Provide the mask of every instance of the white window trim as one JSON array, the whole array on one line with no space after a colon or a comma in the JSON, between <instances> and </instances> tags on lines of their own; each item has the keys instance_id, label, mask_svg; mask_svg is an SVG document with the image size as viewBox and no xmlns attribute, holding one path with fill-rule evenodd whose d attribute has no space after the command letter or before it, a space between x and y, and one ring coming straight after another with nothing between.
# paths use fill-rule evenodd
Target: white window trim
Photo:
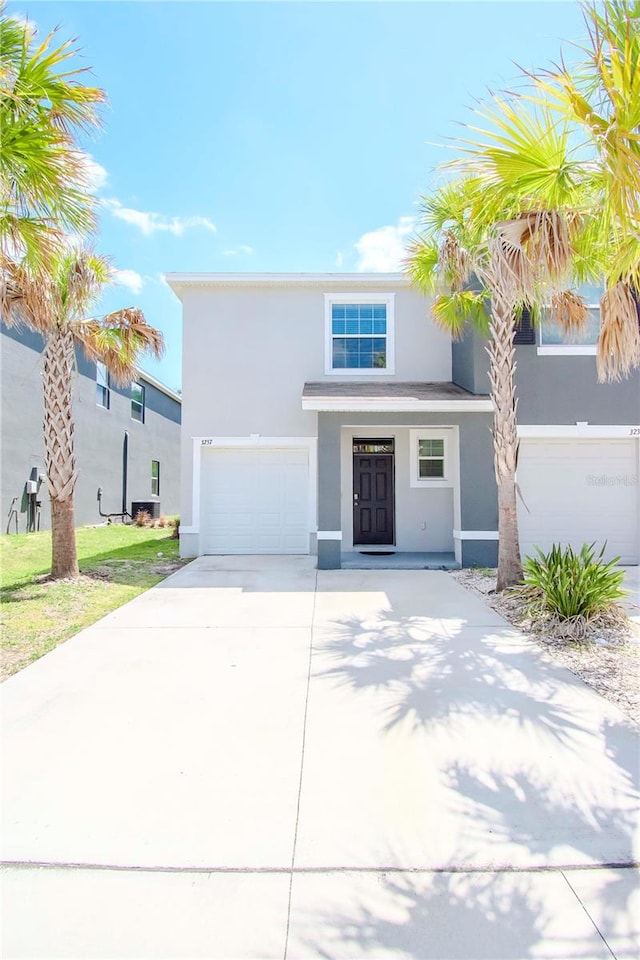
<instances>
[{"instance_id":1,"label":"white window trim","mask_svg":"<svg viewBox=\"0 0 640 960\"><path fill-rule=\"evenodd\" d=\"M420 429L413 429L409 430L410 438L410 487L424 489L453 487L455 466L453 462L452 449L452 432L450 428L427 427ZM442 439L444 443L444 478L420 478L419 473L419 441L426 439Z\"/></svg>"},{"instance_id":2,"label":"white window trim","mask_svg":"<svg viewBox=\"0 0 640 960\"><path fill-rule=\"evenodd\" d=\"M349 292L329 293L324 293L325 309L325 374L332 376L363 377L393 375L395 371L395 293L378 293L370 291L366 293L353 293ZM333 350L332 317L332 307L333 303L385 303L387 308L386 358L388 365L384 368L342 368L336 369L332 368Z\"/></svg>"},{"instance_id":3,"label":"white window trim","mask_svg":"<svg viewBox=\"0 0 640 960\"><path fill-rule=\"evenodd\" d=\"M537 349L538 356L595 356L597 352L597 345L557 344L555 345L539 345Z\"/></svg>"}]
</instances>

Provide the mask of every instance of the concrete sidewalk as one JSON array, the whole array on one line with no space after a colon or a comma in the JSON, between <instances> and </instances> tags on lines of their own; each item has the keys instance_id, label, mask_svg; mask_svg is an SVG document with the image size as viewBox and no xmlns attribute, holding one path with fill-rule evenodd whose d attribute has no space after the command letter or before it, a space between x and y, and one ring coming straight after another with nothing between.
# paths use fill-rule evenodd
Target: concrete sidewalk
<instances>
[{"instance_id":1,"label":"concrete sidewalk","mask_svg":"<svg viewBox=\"0 0 640 960\"><path fill-rule=\"evenodd\" d=\"M482 602L444 573L428 571L316 571L309 557L201 558L3 684L3 957L414 958L638 958L638 875L633 844L638 812L638 731L617 709L543 656Z\"/></svg>"}]
</instances>

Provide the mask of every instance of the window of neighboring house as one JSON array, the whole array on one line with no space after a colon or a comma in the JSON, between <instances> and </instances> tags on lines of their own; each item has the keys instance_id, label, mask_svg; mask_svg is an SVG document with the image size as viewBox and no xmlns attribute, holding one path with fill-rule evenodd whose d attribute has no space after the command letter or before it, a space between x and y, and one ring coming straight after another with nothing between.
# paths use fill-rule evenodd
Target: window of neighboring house
<instances>
[{"instance_id":1,"label":"window of neighboring house","mask_svg":"<svg viewBox=\"0 0 640 960\"><path fill-rule=\"evenodd\" d=\"M101 362L96 362L96 404L108 410L110 406L110 393L109 374L105 364Z\"/></svg>"},{"instance_id":2,"label":"window of neighboring house","mask_svg":"<svg viewBox=\"0 0 640 960\"><path fill-rule=\"evenodd\" d=\"M157 496L160 494L160 462L156 460L151 460L151 494Z\"/></svg>"},{"instance_id":3,"label":"window of neighboring house","mask_svg":"<svg viewBox=\"0 0 640 960\"><path fill-rule=\"evenodd\" d=\"M141 423L145 421L145 387L139 383L134 381L131 386L131 418Z\"/></svg>"},{"instance_id":4,"label":"window of neighboring house","mask_svg":"<svg viewBox=\"0 0 640 960\"><path fill-rule=\"evenodd\" d=\"M325 372L329 374L353 375L372 374L389 374L394 372L394 294L372 296L366 295L337 294L325 296Z\"/></svg>"},{"instance_id":5,"label":"window of neighboring house","mask_svg":"<svg viewBox=\"0 0 640 960\"><path fill-rule=\"evenodd\" d=\"M451 458L452 454L451 441L451 429L423 428L410 430L411 456L411 470L410 485L416 487L439 486L452 486L452 473Z\"/></svg>"},{"instance_id":6,"label":"window of neighboring house","mask_svg":"<svg viewBox=\"0 0 640 960\"><path fill-rule=\"evenodd\" d=\"M540 351L554 353L595 354L600 328L600 316L599 299L603 288L594 286L587 286L579 290L588 306L588 316L586 324L582 330L571 332L565 332L560 324L550 315L550 311L543 309L540 322Z\"/></svg>"}]
</instances>

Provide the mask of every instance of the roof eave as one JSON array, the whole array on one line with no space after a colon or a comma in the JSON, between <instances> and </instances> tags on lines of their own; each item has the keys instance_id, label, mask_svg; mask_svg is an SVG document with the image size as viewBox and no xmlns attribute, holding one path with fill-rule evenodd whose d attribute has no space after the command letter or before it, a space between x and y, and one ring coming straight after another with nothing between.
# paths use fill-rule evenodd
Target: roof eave
<instances>
[{"instance_id":1,"label":"roof eave","mask_svg":"<svg viewBox=\"0 0 640 960\"><path fill-rule=\"evenodd\" d=\"M167 273L163 276L170 288L177 294L183 289L191 287L221 287L266 286L281 287L314 286L380 287L388 285L410 287L410 280L400 272L384 273L283 273L263 272L257 273L183 272L181 273Z\"/></svg>"},{"instance_id":2,"label":"roof eave","mask_svg":"<svg viewBox=\"0 0 640 960\"><path fill-rule=\"evenodd\" d=\"M384 398L302 397L302 409L306 411L327 412L418 412L451 413L467 412L488 413L493 412L493 404L489 398L435 399Z\"/></svg>"}]
</instances>

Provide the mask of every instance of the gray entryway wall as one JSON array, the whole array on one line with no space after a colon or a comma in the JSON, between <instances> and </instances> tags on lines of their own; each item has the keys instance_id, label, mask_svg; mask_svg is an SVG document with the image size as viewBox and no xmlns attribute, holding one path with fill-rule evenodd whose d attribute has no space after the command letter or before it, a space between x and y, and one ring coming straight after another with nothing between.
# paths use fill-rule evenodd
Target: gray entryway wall
<instances>
[{"instance_id":1,"label":"gray entryway wall","mask_svg":"<svg viewBox=\"0 0 640 960\"><path fill-rule=\"evenodd\" d=\"M319 412L318 417L318 566L322 569L339 568L341 551L350 548L350 539L340 540L334 535L339 531L344 539L352 499L344 504L344 456L350 456L349 436L361 435L386 437L395 429L400 433L418 427L457 427L459 440L460 531L497 532L497 493L494 475L491 431L492 413L426 414ZM461 543L461 561L463 566L482 565L491 566L497 563L497 539L462 539ZM449 515L450 490L438 490L435 494L445 494L443 502ZM399 483L396 488L396 501L398 505L404 492Z\"/></svg>"}]
</instances>

